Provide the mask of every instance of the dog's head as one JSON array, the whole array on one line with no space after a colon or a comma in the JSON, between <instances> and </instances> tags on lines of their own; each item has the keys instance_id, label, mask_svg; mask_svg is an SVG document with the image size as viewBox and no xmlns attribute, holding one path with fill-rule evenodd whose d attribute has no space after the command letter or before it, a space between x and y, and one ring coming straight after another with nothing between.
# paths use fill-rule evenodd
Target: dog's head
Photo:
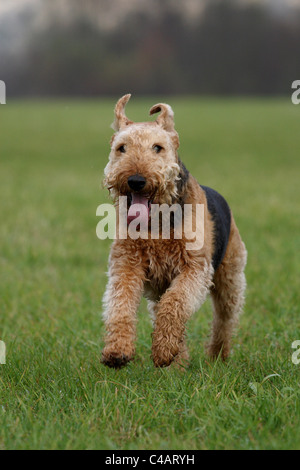
<instances>
[{"instance_id":1,"label":"dog's head","mask_svg":"<svg viewBox=\"0 0 300 470\"><path fill-rule=\"evenodd\" d=\"M174 114L171 107L166 104L156 104L150 110L150 115L160 113L155 121L136 123L128 119L125 113L125 106L131 95L127 94L118 101L115 108L115 119L112 127L116 131L111 140L111 150L108 163L104 172L105 176L104 183L115 200L120 196L128 196L128 207L134 204L142 204L147 207L148 213L152 202L160 204L165 203L170 204L176 199L177 191L177 181L180 169L177 151L179 144L179 139L174 127Z\"/></svg>"}]
</instances>

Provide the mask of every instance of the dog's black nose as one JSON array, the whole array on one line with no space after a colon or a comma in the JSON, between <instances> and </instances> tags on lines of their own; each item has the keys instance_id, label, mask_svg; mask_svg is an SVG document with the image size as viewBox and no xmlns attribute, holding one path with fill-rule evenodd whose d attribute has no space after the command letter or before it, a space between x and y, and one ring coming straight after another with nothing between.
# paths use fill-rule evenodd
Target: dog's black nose
<instances>
[{"instance_id":1,"label":"dog's black nose","mask_svg":"<svg viewBox=\"0 0 300 470\"><path fill-rule=\"evenodd\" d=\"M146 179L142 176L138 174L137 174L130 176L128 179L128 184L131 189L135 191L139 191L143 189L146 183Z\"/></svg>"}]
</instances>

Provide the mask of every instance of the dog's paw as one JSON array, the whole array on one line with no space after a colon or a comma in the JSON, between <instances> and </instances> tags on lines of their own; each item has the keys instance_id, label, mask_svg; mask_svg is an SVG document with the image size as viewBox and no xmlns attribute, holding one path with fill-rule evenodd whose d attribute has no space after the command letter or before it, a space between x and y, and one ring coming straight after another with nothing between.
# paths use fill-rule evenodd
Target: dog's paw
<instances>
[{"instance_id":1,"label":"dog's paw","mask_svg":"<svg viewBox=\"0 0 300 470\"><path fill-rule=\"evenodd\" d=\"M123 367L130 361L130 357L127 356L123 354L122 355L116 354L111 354L109 355L102 355L101 362L105 365L112 368L119 369Z\"/></svg>"},{"instance_id":2,"label":"dog's paw","mask_svg":"<svg viewBox=\"0 0 300 470\"><path fill-rule=\"evenodd\" d=\"M166 344L166 342L158 342L154 341L152 347L152 356L151 356L155 366L158 367L168 367L174 360L177 356L179 352L179 346L175 344Z\"/></svg>"},{"instance_id":3,"label":"dog's paw","mask_svg":"<svg viewBox=\"0 0 300 470\"><path fill-rule=\"evenodd\" d=\"M112 368L119 369L125 366L129 361L133 359L134 353L134 351L129 351L131 352L125 353L120 351L112 350L109 348L105 348L102 353L101 362L105 365Z\"/></svg>"},{"instance_id":4,"label":"dog's paw","mask_svg":"<svg viewBox=\"0 0 300 470\"><path fill-rule=\"evenodd\" d=\"M213 341L207 345L206 346L206 351L210 359L215 360L216 360L220 357L224 363L228 358L230 354L230 345L227 343Z\"/></svg>"}]
</instances>

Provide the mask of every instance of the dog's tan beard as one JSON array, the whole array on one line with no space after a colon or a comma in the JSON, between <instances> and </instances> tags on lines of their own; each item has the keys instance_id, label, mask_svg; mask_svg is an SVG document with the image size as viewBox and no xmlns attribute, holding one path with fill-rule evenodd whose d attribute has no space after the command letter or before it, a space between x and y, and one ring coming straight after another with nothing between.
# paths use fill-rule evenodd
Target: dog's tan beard
<instances>
[{"instance_id":1,"label":"dog's tan beard","mask_svg":"<svg viewBox=\"0 0 300 470\"><path fill-rule=\"evenodd\" d=\"M127 196L127 225L139 216L143 220L145 224L149 222L151 217L151 204L163 204L172 205L176 200L178 195L177 188L177 184L180 167L175 161L172 165L159 169L150 176L146 176L147 181L147 185L144 192L136 193L130 190L127 185L128 175L128 170L123 176L118 173L116 178L113 172L108 173L104 180L104 186L108 189L116 207L119 205L119 196Z\"/></svg>"}]
</instances>

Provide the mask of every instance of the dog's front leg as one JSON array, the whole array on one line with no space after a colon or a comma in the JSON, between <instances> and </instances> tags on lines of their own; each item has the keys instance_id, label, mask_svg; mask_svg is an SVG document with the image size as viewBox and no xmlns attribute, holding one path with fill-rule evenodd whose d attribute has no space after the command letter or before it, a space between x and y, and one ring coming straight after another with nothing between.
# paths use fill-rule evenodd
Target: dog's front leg
<instances>
[{"instance_id":1,"label":"dog's front leg","mask_svg":"<svg viewBox=\"0 0 300 470\"><path fill-rule=\"evenodd\" d=\"M111 255L111 264L109 272L109 279L104 296L103 301L105 309L103 314L106 330L105 346L102 353L102 362L111 367L120 368L133 358L135 352L136 320L136 314L141 298L143 292L144 274L141 264L133 264L135 260L123 256L119 259L113 260Z\"/></svg>"},{"instance_id":2,"label":"dog's front leg","mask_svg":"<svg viewBox=\"0 0 300 470\"><path fill-rule=\"evenodd\" d=\"M155 326L153 334L152 352L152 356L155 366L161 367L170 365L183 348L186 322L193 313L200 308L208 293L211 281L213 271L211 266L204 260L199 268L186 267L173 281L171 285L163 295L157 305L156 312Z\"/></svg>"}]
</instances>

